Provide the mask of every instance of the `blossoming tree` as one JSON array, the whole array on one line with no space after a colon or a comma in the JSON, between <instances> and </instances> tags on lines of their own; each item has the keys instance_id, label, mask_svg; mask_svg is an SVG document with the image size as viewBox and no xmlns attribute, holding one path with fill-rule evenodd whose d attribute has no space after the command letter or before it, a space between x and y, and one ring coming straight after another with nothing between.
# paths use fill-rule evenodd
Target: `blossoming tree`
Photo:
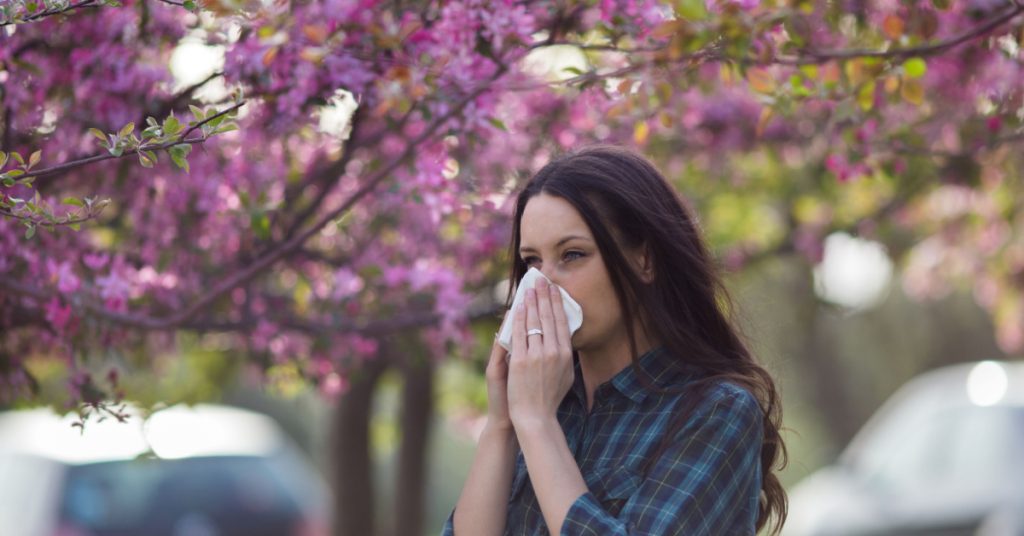
<instances>
[{"instance_id":1,"label":"blossoming tree","mask_svg":"<svg viewBox=\"0 0 1024 536\"><path fill-rule=\"evenodd\" d=\"M373 534L366 418L376 379L389 367L406 373L398 534L421 533L423 460L433 361L473 350L472 322L499 314L490 288L503 277L510 194L518 182L557 152L590 142L630 143L649 153L697 203L723 262L734 271L769 256L797 253L817 263L825 236L838 230L880 238L905 265L906 287L925 299L956 283L971 285L980 304L990 312L1005 351L1024 349L1024 254L1019 145L1024 111L1022 57L1024 6L1019 0L844 2L718 0L450 1L325 0L312 2L49 0L4 0L0 12L0 392L8 401L31 399L36 381L25 362L34 355L65 359L71 400L80 407L116 413L119 374L132 373L182 331L213 338L249 357L258 370L287 362L327 396L342 396L337 426L339 534ZM192 84L177 82L167 65L184 42L222 53L224 62ZM723 201L747 203L744 222L717 218L711 207ZM782 173L758 173L767 164Z\"/></svg>"}]
</instances>

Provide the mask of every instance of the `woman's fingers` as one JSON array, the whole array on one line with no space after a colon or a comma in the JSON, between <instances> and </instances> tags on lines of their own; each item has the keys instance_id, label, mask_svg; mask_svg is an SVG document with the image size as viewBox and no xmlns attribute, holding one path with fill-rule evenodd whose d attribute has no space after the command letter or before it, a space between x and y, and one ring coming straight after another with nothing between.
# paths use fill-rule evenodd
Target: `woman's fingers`
<instances>
[{"instance_id":1,"label":"woman's fingers","mask_svg":"<svg viewBox=\"0 0 1024 536\"><path fill-rule=\"evenodd\" d=\"M512 353L518 355L525 355L526 349L526 309L523 302L511 313L514 315L513 320L512 347Z\"/></svg>"},{"instance_id":2,"label":"woman's fingers","mask_svg":"<svg viewBox=\"0 0 1024 536\"><path fill-rule=\"evenodd\" d=\"M552 310L551 296L550 291L551 285L545 281L539 280L536 290L537 300L537 306L541 329L543 330L542 340L544 353L548 355L557 355L559 348L558 342L560 334L555 323L554 314Z\"/></svg>"},{"instance_id":3,"label":"woman's fingers","mask_svg":"<svg viewBox=\"0 0 1024 536\"><path fill-rule=\"evenodd\" d=\"M551 284L550 291L551 301L556 331L559 335L558 343L560 355L572 355L571 333L569 329L568 322L563 303L563 298L559 287Z\"/></svg>"}]
</instances>

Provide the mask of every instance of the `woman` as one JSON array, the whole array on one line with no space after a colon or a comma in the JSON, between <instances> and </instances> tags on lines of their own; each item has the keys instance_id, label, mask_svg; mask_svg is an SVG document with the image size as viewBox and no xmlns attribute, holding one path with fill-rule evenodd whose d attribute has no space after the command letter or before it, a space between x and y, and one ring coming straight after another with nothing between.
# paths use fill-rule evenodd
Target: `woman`
<instances>
[{"instance_id":1,"label":"woman","mask_svg":"<svg viewBox=\"0 0 1024 536\"><path fill-rule=\"evenodd\" d=\"M785 449L779 434L781 411L773 381L748 351L720 305L725 293L695 220L666 180L644 158L620 148L594 147L552 161L533 177L518 196L513 224L511 281L519 281L528 269L536 266L553 284L539 280L515 314L511 356L495 342L487 367L488 417L465 487L443 533L464 536L500 534L625 535L709 534L714 535L753 534L773 519L776 533L786 517L786 497L773 468L784 463ZM583 326L570 336L558 286L583 307Z\"/></svg>"}]
</instances>

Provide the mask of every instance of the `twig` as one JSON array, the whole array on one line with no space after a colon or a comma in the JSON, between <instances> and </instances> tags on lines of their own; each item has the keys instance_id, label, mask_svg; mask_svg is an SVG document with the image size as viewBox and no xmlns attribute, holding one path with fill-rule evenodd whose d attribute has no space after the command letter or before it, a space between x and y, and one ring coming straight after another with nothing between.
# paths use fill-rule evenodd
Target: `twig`
<instances>
[{"instance_id":1,"label":"twig","mask_svg":"<svg viewBox=\"0 0 1024 536\"><path fill-rule=\"evenodd\" d=\"M826 51L804 51L802 56L790 57L776 57L760 63L772 63L794 65L818 64L837 59L868 58L904 58L918 56L932 56L989 33L1024 12L1024 5L1018 0L1013 0L1009 11L1002 15L995 17L989 21L948 40L921 46L883 50L857 49Z\"/></svg>"},{"instance_id":2,"label":"twig","mask_svg":"<svg viewBox=\"0 0 1024 536\"><path fill-rule=\"evenodd\" d=\"M175 140L155 145L142 147L122 152L121 155L104 154L96 155L82 159L69 162L50 167L28 172L20 176L19 179L45 176L88 164L101 161L120 158L143 151L166 149L179 144L193 144L202 143L208 140L208 136L186 139L187 135L203 125L216 118L224 115L244 105L246 101L242 101L210 117L188 129Z\"/></svg>"},{"instance_id":3,"label":"twig","mask_svg":"<svg viewBox=\"0 0 1024 536\"><path fill-rule=\"evenodd\" d=\"M84 0L75 4L70 4L63 9L49 10L42 11L19 20L18 21L12 20L0 22L0 27L11 25L16 23L24 23L33 21L50 16L56 15L77 9L87 7L100 7L95 5L96 0Z\"/></svg>"}]
</instances>

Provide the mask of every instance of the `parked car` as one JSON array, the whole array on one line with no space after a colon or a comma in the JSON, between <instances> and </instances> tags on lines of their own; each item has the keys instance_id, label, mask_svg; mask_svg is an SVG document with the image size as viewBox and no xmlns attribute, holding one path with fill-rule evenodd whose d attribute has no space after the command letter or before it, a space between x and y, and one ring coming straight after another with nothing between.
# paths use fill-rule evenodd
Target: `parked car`
<instances>
[{"instance_id":1,"label":"parked car","mask_svg":"<svg viewBox=\"0 0 1024 536\"><path fill-rule=\"evenodd\" d=\"M0 413L0 535L9 536L319 536L329 533L328 488L294 445L270 417L240 409L214 405L198 405L193 407L177 406L157 411L144 420L135 409L128 411L132 417L126 424L111 418L103 422L89 421L83 432L71 426L75 416L59 417L47 408Z\"/></svg>"},{"instance_id":2,"label":"parked car","mask_svg":"<svg viewBox=\"0 0 1024 536\"><path fill-rule=\"evenodd\" d=\"M790 518L783 533L789 536L915 535L944 536L1024 536L1024 363L986 361L941 368L918 376L902 387L878 410L842 453L837 463L814 472L790 490Z\"/></svg>"}]
</instances>

